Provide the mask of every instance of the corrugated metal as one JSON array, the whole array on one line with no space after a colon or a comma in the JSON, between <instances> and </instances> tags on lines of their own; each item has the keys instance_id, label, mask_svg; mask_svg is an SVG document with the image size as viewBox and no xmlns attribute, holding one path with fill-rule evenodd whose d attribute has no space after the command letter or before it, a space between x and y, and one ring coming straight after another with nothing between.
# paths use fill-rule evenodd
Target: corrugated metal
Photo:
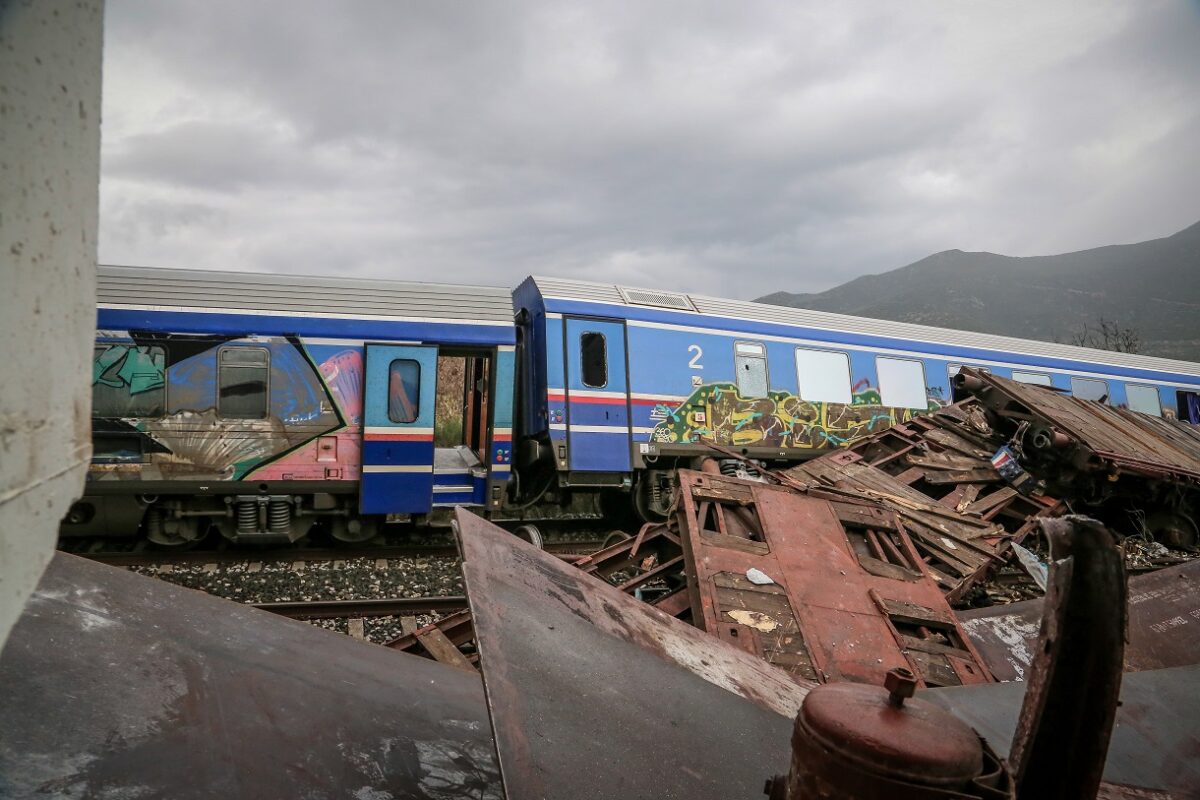
<instances>
[{"instance_id":1,"label":"corrugated metal","mask_svg":"<svg viewBox=\"0 0 1200 800\"><path fill-rule=\"evenodd\" d=\"M611 284L604 284L540 276L534 276L533 280L545 298L556 298L589 302L609 303L620 305L626 305L620 292L616 286Z\"/></svg>"},{"instance_id":2,"label":"corrugated metal","mask_svg":"<svg viewBox=\"0 0 1200 800\"><path fill-rule=\"evenodd\" d=\"M739 320L803 327L896 339L902 343L927 343L983 349L1010 353L1180 374L1200 377L1200 364L1141 355L1111 352L1054 343L823 312L804 309L689 294L689 298L700 314ZM544 296L567 300L610 303L626 306L617 286L551 278L534 277Z\"/></svg>"},{"instance_id":3,"label":"corrugated metal","mask_svg":"<svg viewBox=\"0 0 1200 800\"><path fill-rule=\"evenodd\" d=\"M98 268L97 300L100 305L152 306L244 311L265 311L311 315L332 314L394 317L473 320L510 323L512 319L511 293L507 288L360 279L113 266L103 265Z\"/></svg>"}]
</instances>

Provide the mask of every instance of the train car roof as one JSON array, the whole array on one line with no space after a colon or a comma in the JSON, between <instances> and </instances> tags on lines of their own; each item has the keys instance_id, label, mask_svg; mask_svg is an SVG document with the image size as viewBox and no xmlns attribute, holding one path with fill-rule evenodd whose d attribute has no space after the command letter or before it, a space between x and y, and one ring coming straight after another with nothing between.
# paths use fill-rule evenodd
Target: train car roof
<instances>
[{"instance_id":1,"label":"train car roof","mask_svg":"<svg viewBox=\"0 0 1200 800\"><path fill-rule=\"evenodd\" d=\"M1096 364L1125 368L1200 377L1200 364L1137 354L1099 350L1063 344L832 313L664 290L649 289L533 275L529 280L534 283L545 303L547 312L588 313L587 306L599 306L590 313L601 314L604 307L619 306L625 309L620 316L669 324L711 327L713 318L770 325L802 327L915 344L929 344L1024 355L1036 358Z\"/></svg>"},{"instance_id":2,"label":"train car roof","mask_svg":"<svg viewBox=\"0 0 1200 800\"><path fill-rule=\"evenodd\" d=\"M380 280L334 276L317 277L260 273L101 265L98 269L97 302L101 308L119 307L169 311L186 309L234 313L270 312L287 314L431 321L466 321L512 325L511 290L500 287Z\"/></svg>"}]
</instances>

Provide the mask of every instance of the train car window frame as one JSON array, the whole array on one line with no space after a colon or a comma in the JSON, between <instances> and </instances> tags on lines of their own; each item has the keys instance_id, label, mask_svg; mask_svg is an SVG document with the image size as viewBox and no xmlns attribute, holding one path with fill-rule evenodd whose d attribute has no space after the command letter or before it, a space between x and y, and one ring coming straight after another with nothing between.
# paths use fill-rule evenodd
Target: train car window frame
<instances>
[{"instance_id":1,"label":"train car window frame","mask_svg":"<svg viewBox=\"0 0 1200 800\"><path fill-rule=\"evenodd\" d=\"M952 379L960 372L963 367L967 367L990 375L992 372L991 368L969 363L947 363L947 373L949 378Z\"/></svg>"},{"instance_id":2,"label":"train car window frame","mask_svg":"<svg viewBox=\"0 0 1200 800\"><path fill-rule=\"evenodd\" d=\"M234 345L219 348L217 352L217 412L219 418L249 420L266 419L270 416L271 356L269 348L261 346ZM261 370L264 374L262 381L262 412L259 416L227 413L225 405L226 401L224 396L226 388L224 377L226 370ZM262 353L262 361L253 363L243 361L241 363L226 361L226 355L240 357ZM241 385L236 383L229 386Z\"/></svg>"},{"instance_id":3,"label":"train car window frame","mask_svg":"<svg viewBox=\"0 0 1200 800\"><path fill-rule=\"evenodd\" d=\"M1102 379L1077 376L1071 376L1071 396L1086 400L1094 400L1098 402L1103 398L1102 402L1108 404L1111 400L1110 388L1108 382ZM1096 397L1081 397L1077 386L1082 386L1086 384L1099 384L1102 388L1102 393Z\"/></svg>"},{"instance_id":4,"label":"train car window frame","mask_svg":"<svg viewBox=\"0 0 1200 800\"><path fill-rule=\"evenodd\" d=\"M797 397L806 402L834 402L850 405L853 401L853 379L850 355L844 351L805 347L796 347L794 357L797 374ZM810 393L815 396L806 396L804 380L802 376L800 360L803 354L819 354L819 356L839 356L844 360L845 372L845 393L831 391L827 392L813 392L810 386ZM830 385L832 381L825 381L826 386ZM815 394L822 394L827 395L819 397ZM834 388L841 389L840 385ZM831 370L828 374L833 375Z\"/></svg>"},{"instance_id":5,"label":"train car window frame","mask_svg":"<svg viewBox=\"0 0 1200 800\"><path fill-rule=\"evenodd\" d=\"M1128 383L1125 385L1127 404L1130 410L1140 413L1161 417L1163 416L1163 412L1161 398L1158 389L1154 386L1142 384ZM1154 410L1144 410L1135 406L1133 395L1133 390L1146 390L1153 394L1154 399L1153 404Z\"/></svg>"},{"instance_id":6,"label":"train car window frame","mask_svg":"<svg viewBox=\"0 0 1200 800\"><path fill-rule=\"evenodd\" d=\"M105 353L115 347L125 348L126 354L106 367L98 376L94 374L92 386L92 407L91 416L95 419L160 419L166 415L168 406L167 351L165 346L160 344L141 345L131 342L96 342L93 347L93 365ZM157 408L153 410L124 408L116 410L126 413L109 413L108 408L110 404L97 402L97 387L101 385L105 389L117 389L103 381L104 376L119 362L122 366L119 372L123 372L128 359L130 350L145 351L152 362L156 359L162 359L162 382L160 386L140 392L127 391L126 394L131 397L135 395L148 396L152 393L158 394ZM103 413L97 412L103 406ZM141 413L127 413L135 410Z\"/></svg>"},{"instance_id":7,"label":"train car window frame","mask_svg":"<svg viewBox=\"0 0 1200 800\"><path fill-rule=\"evenodd\" d=\"M597 331L585 331L580 334L579 342L580 352L580 379L583 386L594 389L604 389L609 383L607 348L607 341L604 333ZM600 343L597 351L594 342Z\"/></svg>"},{"instance_id":8,"label":"train car window frame","mask_svg":"<svg viewBox=\"0 0 1200 800\"><path fill-rule=\"evenodd\" d=\"M881 402L884 407L918 409L928 410L928 393L924 363L917 359L886 356L876 356L876 366ZM889 390L888 381L884 381L884 363L893 363L897 365L915 365L920 373L920 402L916 396L916 384L911 382L916 375L911 373L906 376L894 373L897 377L901 377L909 384L902 387L892 386ZM889 398L897 400L891 403ZM905 366L905 370L910 368Z\"/></svg>"},{"instance_id":9,"label":"train car window frame","mask_svg":"<svg viewBox=\"0 0 1200 800\"><path fill-rule=\"evenodd\" d=\"M736 340L734 344L734 360L735 382L739 395L744 399L767 398L770 390L769 369L766 346L762 342L747 340ZM748 374L757 382L761 380L762 393L755 393L758 387L748 385L750 380L743 381L743 364ZM757 362L753 369L750 366Z\"/></svg>"},{"instance_id":10,"label":"train car window frame","mask_svg":"<svg viewBox=\"0 0 1200 800\"><path fill-rule=\"evenodd\" d=\"M393 424L411 424L420 417L420 395L422 376L421 362L411 358L397 358L390 361L388 367L387 416ZM415 370L415 380L411 394L405 387L405 375L400 371L410 366ZM395 383L398 379L401 394L395 393ZM402 408L405 401L412 409ZM399 413L400 409L407 413Z\"/></svg>"},{"instance_id":11,"label":"train car window frame","mask_svg":"<svg viewBox=\"0 0 1200 800\"><path fill-rule=\"evenodd\" d=\"M1051 376L1047 374L1035 372L1019 370L1013 370L1012 375L1012 380L1028 385L1051 387L1053 385ZM1028 380L1028 378L1036 378L1039 380Z\"/></svg>"}]
</instances>

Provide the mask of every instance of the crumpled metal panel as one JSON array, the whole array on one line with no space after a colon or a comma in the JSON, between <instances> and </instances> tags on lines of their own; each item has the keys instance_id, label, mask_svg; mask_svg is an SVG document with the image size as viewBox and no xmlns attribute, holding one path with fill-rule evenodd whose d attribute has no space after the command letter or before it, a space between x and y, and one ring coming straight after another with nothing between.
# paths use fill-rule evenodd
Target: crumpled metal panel
<instances>
[{"instance_id":1,"label":"crumpled metal panel","mask_svg":"<svg viewBox=\"0 0 1200 800\"><path fill-rule=\"evenodd\" d=\"M1102 461L1113 466L1144 474L1200 482L1200 427L1113 407L1103 403L1086 401L1040 387L1021 383L964 367L962 376L982 381L984 388L973 393L992 408L999 409L1014 401L1024 407L1037 420L1052 425Z\"/></svg>"},{"instance_id":2,"label":"crumpled metal panel","mask_svg":"<svg viewBox=\"0 0 1200 800\"><path fill-rule=\"evenodd\" d=\"M1128 642L1125 649L1125 667L1127 671L1154 670L1200 663L1200 559L1130 578L1128 591L1129 613ZM963 629L975 645L993 675L1003 681L1024 680L1033 658L1042 614L1042 599L1036 599L1012 604L957 612Z\"/></svg>"},{"instance_id":3,"label":"crumpled metal panel","mask_svg":"<svg viewBox=\"0 0 1200 800\"><path fill-rule=\"evenodd\" d=\"M73 798L307 798L499 798L501 792L481 682L473 675L122 570L59 553L49 566L0 658L0 797Z\"/></svg>"},{"instance_id":4,"label":"crumpled metal panel","mask_svg":"<svg viewBox=\"0 0 1200 800\"><path fill-rule=\"evenodd\" d=\"M977 654L962 635L943 595L924 566L896 515L873 506L845 506L809 497L789 489L708 473L679 471L681 536L688 565L694 618L707 632L796 674L821 681L852 681L881 685L888 670L909 667L926 685L954 685L986 682L991 679ZM851 546L848 531L857 525L869 532L878 549L859 553ZM891 562L867 554L885 555L891 549Z\"/></svg>"},{"instance_id":5,"label":"crumpled metal panel","mask_svg":"<svg viewBox=\"0 0 1200 800\"><path fill-rule=\"evenodd\" d=\"M754 796L768 776L787 771L791 722L808 687L751 655L731 647L525 543L461 508L456 516L463 559L464 580L471 606L505 789L509 798L688 798L696 800Z\"/></svg>"},{"instance_id":6,"label":"crumpled metal panel","mask_svg":"<svg viewBox=\"0 0 1200 800\"><path fill-rule=\"evenodd\" d=\"M1200 665L1126 674L1122 683L1116 721L1105 764L1103 779L1107 784L1165 791L1182 798L1200 797L1200 725ZM942 706L973 727L1003 757L1007 757L1021 709L1026 682L1011 682L982 686L938 688L918 692L919 697ZM1123 793L1111 785L1102 789L1101 797L1136 797L1140 795Z\"/></svg>"}]
</instances>

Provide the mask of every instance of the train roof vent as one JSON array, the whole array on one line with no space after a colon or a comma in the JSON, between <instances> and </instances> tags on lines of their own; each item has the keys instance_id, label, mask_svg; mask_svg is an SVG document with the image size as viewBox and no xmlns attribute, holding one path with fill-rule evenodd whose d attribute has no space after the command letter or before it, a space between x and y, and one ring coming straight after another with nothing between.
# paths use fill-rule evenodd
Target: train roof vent
<instances>
[{"instance_id":1,"label":"train roof vent","mask_svg":"<svg viewBox=\"0 0 1200 800\"><path fill-rule=\"evenodd\" d=\"M626 302L632 304L688 311L697 311L687 294L667 292L655 290L638 289L622 287L617 287Z\"/></svg>"}]
</instances>

